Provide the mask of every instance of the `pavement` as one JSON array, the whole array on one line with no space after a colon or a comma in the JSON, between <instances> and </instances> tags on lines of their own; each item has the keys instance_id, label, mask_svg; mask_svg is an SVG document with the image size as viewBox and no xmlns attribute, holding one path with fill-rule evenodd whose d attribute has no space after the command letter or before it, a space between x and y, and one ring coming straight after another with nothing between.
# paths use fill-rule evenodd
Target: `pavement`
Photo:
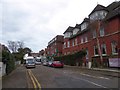
<instances>
[{"instance_id":1,"label":"pavement","mask_svg":"<svg viewBox=\"0 0 120 90\"><path fill-rule=\"evenodd\" d=\"M115 72L120 73L120 69L116 68L90 68L86 67L74 66L64 65L68 67L73 67L85 69L94 70L104 71Z\"/></svg>"},{"instance_id":2,"label":"pavement","mask_svg":"<svg viewBox=\"0 0 120 90\"><path fill-rule=\"evenodd\" d=\"M65 65L65 67L69 67L73 68L80 69L88 70L101 72L105 72L105 75L110 76L116 77L120 78L120 69L116 68L90 68L86 67L74 66Z\"/></svg>"}]
</instances>

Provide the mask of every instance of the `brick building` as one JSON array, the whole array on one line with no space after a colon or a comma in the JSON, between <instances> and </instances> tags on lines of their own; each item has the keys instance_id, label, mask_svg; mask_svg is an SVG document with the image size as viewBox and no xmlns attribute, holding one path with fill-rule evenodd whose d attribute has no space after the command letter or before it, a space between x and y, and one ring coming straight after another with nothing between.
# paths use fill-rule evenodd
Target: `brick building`
<instances>
[{"instance_id":1,"label":"brick building","mask_svg":"<svg viewBox=\"0 0 120 90\"><path fill-rule=\"evenodd\" d=\"M95 61L100 63L104 62L107 62L108 64L108 59L112 57L117 58L118 56L118 49L120 49L120 41L119 43L120 37L119 39L120 33L120 2L117 1L112 3L106 7L98 4L89 15L87 19L86 17L81 24L76 24L76 26L74 27L69 26L65 32L63 33L64 35L63 55L71 54L75 52L79 51L83 49L85 49L87 53L86 57L84 59L84 65L86 65L87 67L88 62L92 61L93 60L97 60Z\"/></svg>"},{"instance_id":2,"label":"brick building","mask_svg":"<svg viewBox=\"0 0 120 90\"><path fill-rule=\"evenodd\" d=\"M45 49L45 53L46 52L48 56L60 56L62 54L62 50L63 40L63 36L62 35L58 35L55 37L49 42L48 43L47 49Z\"/></svg>"}]
</instances>

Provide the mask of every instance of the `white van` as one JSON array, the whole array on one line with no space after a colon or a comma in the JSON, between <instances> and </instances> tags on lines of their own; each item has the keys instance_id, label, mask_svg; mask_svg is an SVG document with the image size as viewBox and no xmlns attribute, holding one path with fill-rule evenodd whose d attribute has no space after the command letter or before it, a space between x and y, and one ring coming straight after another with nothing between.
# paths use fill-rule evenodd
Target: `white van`
<instances>
[{"instance_id":1,"label":"white van","mask_svg":"<svg viewBox=\"0 0 120 90\"><path fill-rule=\"evenodd\" d=\"M26 58L26 68L33 67L35 68L35 61L34 57L30 56Z\"/></svg>"},{"instance_id":2,"label":"white van","mask_svg":"<svg viewBox=\"0 0 120 90\"><path fill-rule=\"evenodd\" d=\"M40 65L41 63L41 58L40 57L36 57L35 60L36 65Z\"/></svg>"}]
</instances>

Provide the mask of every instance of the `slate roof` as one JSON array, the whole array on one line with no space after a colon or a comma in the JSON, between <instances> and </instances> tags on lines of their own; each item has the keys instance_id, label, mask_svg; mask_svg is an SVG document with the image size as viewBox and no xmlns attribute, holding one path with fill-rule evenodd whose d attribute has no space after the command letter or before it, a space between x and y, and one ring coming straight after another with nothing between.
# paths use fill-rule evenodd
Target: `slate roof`
<instances>
[{"instance_id":1,"label":"slate roof","mask_svg":"<svg viewBox=\"0 0 120 90\"><path fill-rule=\"evenodd\" d=\"M89 16L96 11L104 10L108 11L105 6L98 4L94 9L89 15Z\"/></svg>"},{"instance_id":2,"label":"slate roof","mask_svg":"<svg viewBox=\"0 0 120 90\"><path fill-rule=\"evenodd\" d=\"M89 22L91 20L89 18L85 18L81 24L80 25L84 23L85 22Z\"/></svg>"},{"instance_id":3,"label":"slate roof","mask_svg":"<svg viewBox=\"0 0 120 90\"><path fill-rule=\"evenodd\" d=\"M107 8L109 12L120 6L120 1L115 1L117 2L114 2L107 6Z\"/></svg>"},{"instance_id":4,"label":"slate roof","mask_svg":"<svg viewBox=\"0 0 120 90\"><path fill-rule=\"evenodd\" d=\"M65 32L62 34L65 34L67 32L72 32L74 28L74 27L69 26Z\"/></svg>"},{"instance_id":5,"label":"slate roof","mask_svg":"<svg viewBox=\"0 0 120 90\"><path fill-rule=\"evenodd\" d=\"M118 2L119 1L111 3L108 7L107 5L108 12L109 11L105 19L106 20L108 20L115 17L115 16L119 16L120 14L120 1Z\"/></svg>"}]
</instances>

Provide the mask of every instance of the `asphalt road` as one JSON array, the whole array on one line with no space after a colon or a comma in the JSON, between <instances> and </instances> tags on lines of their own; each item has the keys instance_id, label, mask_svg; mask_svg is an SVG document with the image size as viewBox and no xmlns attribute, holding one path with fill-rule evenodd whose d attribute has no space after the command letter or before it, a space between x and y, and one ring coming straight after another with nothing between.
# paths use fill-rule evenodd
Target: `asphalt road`
<instances>
[{"instance_id":1,"label":"asphalt road","mask_svg":"<svg viewBox=\"0 0 120 90\"><path fill-rule=\"evenodd\" d=\"M3 78L3 88L118 88L118 82L120 79L120 78L109 76L105 73L107 72L95 71L88 70L77 68L73 68L65 66L64 68L55 68L39 65L37 65L36 68L27 69L23 66L18 67L18 68L9 75L7 77Z\"/></svg>"}]
</instances>

